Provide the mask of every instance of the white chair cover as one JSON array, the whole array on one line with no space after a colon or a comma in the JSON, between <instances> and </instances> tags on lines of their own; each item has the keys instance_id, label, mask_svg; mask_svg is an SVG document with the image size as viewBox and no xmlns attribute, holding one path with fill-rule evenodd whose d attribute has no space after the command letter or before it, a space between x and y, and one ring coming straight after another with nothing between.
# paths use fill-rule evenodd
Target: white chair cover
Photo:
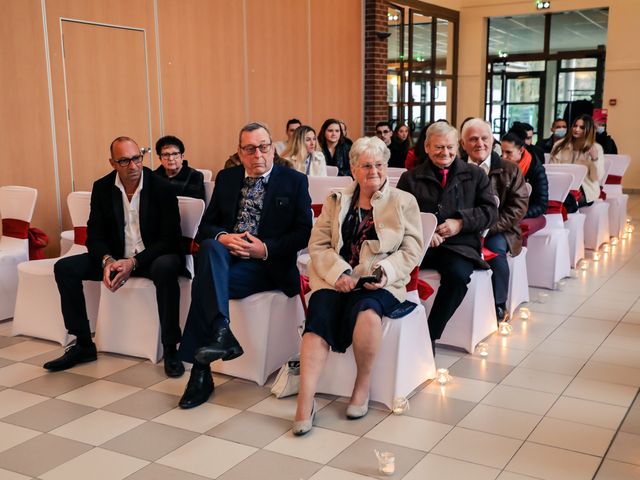
<instances>
[{"instance_id":1,"label":"white chair cover","mask_svg":"<svg viewBox=\"0 0 640 480\"><path fill-rule=\"evenodd\" d=\"M211 170L207 169L195 169L198 171L202 173L204 177L204 182L207 182L212 180L213 174Z\"/></svg>"},{"instance_id":2,"label":"white chair cover","mask_svg":"<svg viewBox=\"0 0 640 480\"><path fill-rule=\"evenodd\" d=\"M570 266L575 268L579 261L585 256L584 249L585 245L584 238L584 224L586 219L585 214L578 212L568 214L568 218L563 227L569 230ZM570 190L578 190L588 171L585 165L567 164L551 164L545 166L547 173L568 173L572 175L573 179L570 186ZM559 216L555 216L555 222L559 224L561 220ZM564 201L568 193L558 201ZM546 221L549 222L549 216Z\"/></svg>"},{"instance_id":3,"label":"white chair cover","mask_svg":"<svg viewBox=\"0 0 640 480\"><path fill-rule=\"evenodd\" d=\"M205 208L207 208L208 207L211 200L214 189L215 183L214 181L206 181L204 182L205 190Z\"/></svg>"},{"instance_id":4,"label":"white chair cover","mask_svg":"<svg viewBox=\"0 0 640 480\"><path fill-rule=\"evenodd\" d=\"M28 261L29 257L28 239L18 239L3 234L0 238L0 320L12 317L15 306L18 282L18 273L17 266L22 262ZM35 207L38 192L34 188L18 186L2 186L0 190L0 218L19 220L30 223Z\"/></svg>"},{"instance_id":5,"label":"white chair cover","mask_svg":"<svg viewBox=\"0 0 640 480\"><path fill-rule=\"evenodd\" d=\"M352 177L342 176L337 176L335 177L331 176L325 177L312 176L308 177L309 183L309 191L311 198L312 204L324 204L324 203L331 190L344 188L350 185L353 181Z\"/></svg>"},{"instance_id":6,"label":"white chair cover","mask_svg":"<svg viewBox=\"0 0 640 480\"><path fill-rule=\"evenodd\" d=\"M129 279L115 294L102 285L95 340L98 350L145 358L155 362L159 361L163 355L155 287L150 279L139 277ZM183 237L194 238L204 210L203 200L186 197L178 197ZM180 276L179 280L180 294L180 325L183 330L189 308L190 298L191 280ZM194 265L191 255L187 255L187 267Z\"/></svg>"},{"instance_id":7,"label":"white chair cover","mask_svg":"<svg viewBox=\"0 0 640 480\"><path fill-rule=\"evenodd\" d=\"M395 177L399 178L403 173L407 171L407 169L406 168L396 167L387 167L387 173L388 177Z\"/></svg>"},{"instance_id":8,"label":"white chair cover","mask_svg":"<svg viewBox=\"0 0 640 480\"><path fill-rule=\"evenodd\" d=\"M527 247L522 247L521 253L514 257L507 255L507 259L509 267L510 274L507 301L506 304L509 315L511 317L520 304L529 301L529 289L527 267Z\"/></svg>"},{"instance_id":9,"label":"white chair cover","mask_svg":"<svg viewBox=\"0 0 640 480\"><path fill-rule=\"evenodd\" d=\"M530 235L528 241L526 262L527 268L528 284L532 286L553 289L559 280L570 274L570 254L569 237L570 233L563 222L562 215L558 214L546 214L547 225L542 229ZM549 200L562 202L568 194L575 177L571 173L553 172L546 170L549 184Z\"/></svg>"},{"instance_id":10,"label":"white chair cover","mask_svg":"<svg viewBox=\"0 0 640 480\"><path fill-rule=\"evenodd\" d=\"M327 176L337 176L339 172L339 170L337 166L332 166L328 165L326 166Z\"/></svg>"},{"instance_id":11,"label":"white chair cover","mask_svg":"<svg viewBox=\"0 0 640 480\"><path fill-rule=\"evenodd\" d=\"M474 270L471 277L466 296L447 324L445 330L437 343L461 348L468 352L472 353L478 343L497 330L497 321L493 291L491 280L492 270ZM421 270L419 277L428 283L437 293L440 283L440 274L434 270ZM422 303L428 313L431 310L435 297L435 293Z\"/></svg>"},{"instance_id":12,"label":"white chair cover","mask_svg":"<svg viewBox=\"0 0 640 480\"><path fill-rule=\"evenodd\" d=\"M54 341L65 347L76 337L67 333L60 308L60 298L53 272L54 264L63 257L85 253L87 249L84 245L74 244L62 257L24 262L18 266L19 278L19 284L12 329L12 335L24 335ZM71 192L67 198L67 203L70 213L72 223L74 227L86 227L90 209L91 192ZM95 331L100 294L100 281L83 281L84 294L91 331ZM33 301L36 296L38 301Z\"/></svg>"},{"instance_id":13,"label":"white chair cover","mask_svg":"<svg viewBox=\"0 0 640 480\"><path fill-rule=\"evenodd\" d=\"M304 320L304 313L299 296L289 297L279 291L269 291L255 294L240 300L230 300L230 327L243 348L244 354L236 359L224 362L220 360L212 363L213 371L253 381L263 386L269 375L281 367L290 357L299 352L300 335L298 331Z\"/></svg>"},{"instance_id":14,"label":"white chair cover","mask_svg":"<svg viewBox=\"0 0 640 480\"><path fill-rule=\"evenodd\" d=\"M606 201L609 205L609 219L610 235L614 237L620 236L624 231L626 223L627 213L628 195L623 193L622 184L609 184L605 183L603 189L607 196ZM619 177L623 177L630 163L630 157L627 155L605 155L605 162L610 162L610 169L608 174Z\"/></svg>"}]
</instances>

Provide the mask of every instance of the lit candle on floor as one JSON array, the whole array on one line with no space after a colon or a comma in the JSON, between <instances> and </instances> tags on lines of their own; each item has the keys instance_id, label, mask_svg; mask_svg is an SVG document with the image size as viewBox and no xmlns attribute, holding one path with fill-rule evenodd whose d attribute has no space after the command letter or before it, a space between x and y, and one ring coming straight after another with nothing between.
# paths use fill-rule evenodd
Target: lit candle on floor
<instances>
[{"instance_id":1,"label":"lit candle on floor","mask_svg":"<svg viewBox=\"0 0 640 480\"><path fill-rule=\"evenodd\" d=\"M505 322L500 322L499 325L499 334L505 336L509 336L512 330L512 326L509 323Z\"/></svg>"},{"instance_id":2,"label":"lit candle on floor","mask_svg":"<svg viewBox=\"0 0 640 480\"><path fill-rule=\"evenodd\" d=\"M378 468L379 472L385 475L393 475L395 472L395 453L387 451L381 452L377 450L374 450L378 461Z\"/></svg>"},{"instance_id":3,"label":"lit candle on floor","mask_svg":"<svg viewBox=\"0 0 640 480\"><path fill-rule=\"evenodd\" d=\"M525 321L530 319L531 317L531 313L529 309L525 307L519 309L519 315L521 320Z\"/></svg>"},{"instance_id":4,"label":"lit candle on floor","mask_svg":"<svg viewBox=\"0 0 640 480\"><path fill-rule=\"evenodd\" d=\"M437 370L437 380L440 385L446 385L450 378L449 374L449 370L445 368L441 368Z\"/></svg>"},{"instance_id":5,"label":"lit candle on floor","mask_svg":"<svg viewBox=\"0 0 640 480\"><path fill-rule=\"evenodd\" d=\"M409 402L407 398L403 397L395 397L393 401L393 406L392 410L394 414L399 415L403 414L407 411L409 410Z\"/></svg>"},{"instance_id":6,"label":"lit candle on floor","mask_svg":"<svg viewBox=\"0 0 640 480\"><path fill-rule=\"evenodd\" d=\"M479 355L483 357L487 357L489 353L488 350L488 344L484 342L480 342L477 346L477 351Z\"/></svg>"}]
</instances>

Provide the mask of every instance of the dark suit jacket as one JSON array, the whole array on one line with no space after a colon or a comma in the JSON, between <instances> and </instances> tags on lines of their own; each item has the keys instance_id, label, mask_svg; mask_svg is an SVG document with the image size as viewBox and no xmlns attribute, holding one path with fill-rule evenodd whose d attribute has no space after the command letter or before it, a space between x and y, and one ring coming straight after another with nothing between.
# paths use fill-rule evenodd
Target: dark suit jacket
<instances>
[{"instance_id":1,"label":"dark suit jacket","mask_svg":"<svg viewBox=\"0 0 640 480\"><path fill-rule=\"evenodd\" d=\"M181 169L179 173L173 177L167 177L165 168L161 165L153 172L164 179L170 183L175 195L191 197L205 201L205 196L204 177L201 172L189 166L187 160L183 160Z\"/></svg>"},{"instance_id":2,"label":"dark suit jacket","mask_svg":"<svg viewBox=\"0 0 640 480\"><path fill-rule=\"evenodd\" d=\"M462 230L456 235L448 238L437 248L449 250L469 259L479 268L490 268L481 256L481 232L495 223L498 214L488 178L479 167L467 163L456 157L453 163L444 190L435 174L435 168L429 159L413 169L402 174L396 188L412 193L416 197L421 212L435 213L439 224L450 218L463 219Z\"/></svg>"},{"instance_id":3,"label":"dark suit jacket","mask_svg":"<svg viewBox=\"0 0 640 480\"><path fill-rule=\"evenodd\" d=\"M140 268L148 267L159 255L177 253L182 260L180 245L181 237L180 218L177 199L170 186L166 181L156 175L144 166L143 187L140 194L140 231L146 249L135 256ZM91 259L100 267L103 256L108 254L119 260L124 254L124 211L121 191L115 186L116 170L93 183L90 214L87 226L87 238L86 245Z\"/></svg>"},{"instance_id":4,"label":"dark suit jacket","mask_svg":"<svg viewBox=\"0 0 640 480\"><path fill-rule=\"evenodd\" d=\"M268 251L268 258L265 262L265 266L276 287L289 296L299 293L299 273L296 266L297 252L307 246L312 225L311 202L308 190L307 176L294 170L274 165L269 178L266 190L257 237L266 244ZM203 217L195 241L200 242L208 238L214 238L221 232L232 233L235 225L245 173L243 166L238 166L220 171L217 176L211 202Z\"/></svg>"}]
</instances>

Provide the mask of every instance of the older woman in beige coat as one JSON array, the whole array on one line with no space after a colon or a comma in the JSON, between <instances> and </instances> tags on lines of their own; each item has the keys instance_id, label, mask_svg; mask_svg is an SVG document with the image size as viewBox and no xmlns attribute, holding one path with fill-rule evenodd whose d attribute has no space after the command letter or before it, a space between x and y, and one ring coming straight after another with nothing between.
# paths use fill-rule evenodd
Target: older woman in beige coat
<instances>
[{"instance_id":1,"label":"older woman in beige coat","mask_svg":"<svg viewBox=\"0 0 640 480\"><path fill-rule=\"evenodd\" d=\"M354 143L350 152L350 168L355 181L345 190L331 193L326 200L321 214L313 228L309 244L311 261L309 266L310 284L312 290L301 350L301 378L293 434L302 435L311 430L316 411L314 398L315 390L330 348L334 351L344 352L352 343L357 366L357 374L350 402L346 411L347 417L353 419L367 415L371 372L382 338L381 317L398 315L409 305L403 303L411 270L421 262L423 240L419 208L415 199L412 195L389 186L387 180L387 165L390 153L384 142L377 138L364 137ZM372 274L378 268L382 271L379 280L365 283L362 288L357 288L358 278Z\"/></svg>"}]
</instances>

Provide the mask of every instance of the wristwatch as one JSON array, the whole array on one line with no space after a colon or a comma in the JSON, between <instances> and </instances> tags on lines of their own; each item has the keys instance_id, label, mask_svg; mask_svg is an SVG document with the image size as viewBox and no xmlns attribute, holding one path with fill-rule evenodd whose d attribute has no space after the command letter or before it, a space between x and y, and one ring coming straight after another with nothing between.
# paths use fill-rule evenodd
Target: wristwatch
<instances>
[{"instance_id":1,"label":"wristwatch","mask_svg":"<svg viewBox=\"0 0 640 480\"><path fill-rule=\"evenodd\" d=\"M115 260L111 255L107 254L108 255L104 255L102 259L102 269L104 269L109 261L111 258L111 260Z\"/></svg>"}]
</instances>

